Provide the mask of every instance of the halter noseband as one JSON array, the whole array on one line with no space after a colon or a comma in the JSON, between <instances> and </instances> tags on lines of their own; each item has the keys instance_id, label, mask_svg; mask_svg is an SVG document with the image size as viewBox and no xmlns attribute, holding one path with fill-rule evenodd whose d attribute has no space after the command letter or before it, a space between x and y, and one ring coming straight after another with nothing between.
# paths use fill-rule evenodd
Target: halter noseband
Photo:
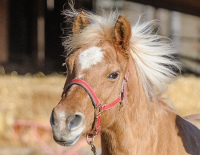
<instances>
[{"instance_id":1,"label":"halter noseband","mask_svg":"<svg viewBox=\"0 0 200 155\"><path fill-rule=\"evenodd\" d=\"M129 73L129 70L127 70L124 79L122 83L122 86L120 94L118 98L112 102L108 104L102 104L96 95L93 90L87 82L81 79L73 79L66 88L64 92L66 92L72 85L76 85L80 86L86 91L89 96L91 100L95 110L94 117L94 122L93 127L90 133L87 134L86 139L89 145L91 145L93 153L96 154L96 149L94 143L94 137L100 133L101 129L100 123L101 119L101 113L113 107L119 103L120 103L120 110L123 105L124 100L126 104L128 103L127 96L127 85ZM88 139L91 138L91 140Z\"/></svg>"}]
</instances>

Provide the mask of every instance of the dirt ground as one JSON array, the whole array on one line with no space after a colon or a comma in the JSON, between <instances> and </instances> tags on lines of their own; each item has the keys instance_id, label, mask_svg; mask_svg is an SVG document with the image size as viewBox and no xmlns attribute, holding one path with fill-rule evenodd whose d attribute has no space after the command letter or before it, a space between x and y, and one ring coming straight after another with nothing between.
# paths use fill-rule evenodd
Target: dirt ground
<instances>
[{"instance_id":1,"label":"dirt ground","mask_svg":"<svg viewBox=\"0 0 200 155\"><path fill-rule=\"evenodd\" d=\"M19 76L15 74L9 75L1 75L0 78L0 154L5 155L24 155L55 154L57 155L66 154L82 155L91 154L89 146L88 146L83 138L77 145L71 149L57 145L53 140L49 120L50 114L53 107L59 102L65 79L63 75L54 74L47 76L41 73L33 75L27 74L24 76ZM169 97L179 115L184 116L191 114L200 113L200 78L192 76L180 76L173 84L169 85L168 90L164 96Z\"/></svg>"}]
</instances>

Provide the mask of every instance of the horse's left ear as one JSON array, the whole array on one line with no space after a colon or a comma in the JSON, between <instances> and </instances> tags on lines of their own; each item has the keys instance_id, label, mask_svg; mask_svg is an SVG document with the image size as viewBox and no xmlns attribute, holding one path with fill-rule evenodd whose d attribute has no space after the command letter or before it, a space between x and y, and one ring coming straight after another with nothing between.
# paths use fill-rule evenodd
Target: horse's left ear
<instances>
[{"instance_id":1,"label":"horse's left ear","mask_svg":"<svg viewBox=\"0 0 200 155\"><path fill-rule=\"evenodd\" d=\"M129 43L129 42L131 35L131 26L129 21L124 17L120 15L118 18L118 20L116 22L114 30L115 40L117 44L117 45L121 45L123 49L124 48L125 49Z\"/></svg>"},{"instance_id":2,"label":"horse's left ear","mask_svg":"<svg viewBox=\"0 0 200 155\"><path fill-rule=\"evenodd\" d=\"M87 17L86 13L82 11L83 12L81 12L75 17L73 25L73 33L76 34L80 32L80 30L87 26L89 23L90 25L89 19Z\"/></svg>"}]
</instances>

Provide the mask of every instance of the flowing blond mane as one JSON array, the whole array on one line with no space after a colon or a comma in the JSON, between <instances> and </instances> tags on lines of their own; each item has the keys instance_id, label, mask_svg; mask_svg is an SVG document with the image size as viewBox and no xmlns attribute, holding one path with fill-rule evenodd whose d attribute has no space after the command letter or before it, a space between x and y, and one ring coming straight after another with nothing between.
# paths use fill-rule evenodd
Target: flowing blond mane
<instances>
[{"instance_id":1,"label":"flowing blond mane","mask_svg":"<svg viewBox=\"0 0 200 155\"><path fill-rule=\"evenodd\" d=\"M132 28L132 36L130 42L130 52L132 57L135 62L138 74L148 99L156 99L157 96L165 92L167 85L173 81L177 74L180 70L180 64L175 57L176 51L170 39L160 35L156 34L156 30L158 26L158 21L154 20L155 21L146 22L141 24L137 23Z\"/></svg>"},{"instance_id":2,"label":"flowing blond mane","mask_svg":"<svg viewBox=\"0 0 200 155\"><path fill-rule=\"evenodd\" d=\"M178 61L175 59L174 55L176 52L171 41L168 38L158 35L156 29L159 26L158 21L154 20L154 21L147 22L140 24L139 20L132 28L132 35L130 41L130 46L129 51L132 58L135 63L140 81L143 87L146 94L148 100L150 101L153 99L155 99L166 90L166 86L172 81L177 74L176 71L180 69ZM76 34L70 34L66 36L63 42L63 45L68 55L77 49L85 45L94 45L102 40L106 40L111 41L113 40L114 32L113 32L115 24L119 14L116 12L112 12L108 15L98 16L86 11L85 11L89 20L91 24L84 28L80 33ZM72 11L68 10L64 10L62 13L66 18L67 20L72 22L74 18L79 13L72 8Z\"/></svg>"}]
</instances>

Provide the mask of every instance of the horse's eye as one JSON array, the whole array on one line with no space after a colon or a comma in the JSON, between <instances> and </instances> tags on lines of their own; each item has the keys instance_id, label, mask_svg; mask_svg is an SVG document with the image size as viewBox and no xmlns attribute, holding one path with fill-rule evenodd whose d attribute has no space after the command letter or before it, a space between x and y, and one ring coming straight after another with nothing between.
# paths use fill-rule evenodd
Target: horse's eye
<instances>
[{"instance_id":1,"label":"horse's eye","mask_svg":"<svg viewBox=\"0 0 200 155\"><path fill-rule=\"evenodd\" d=\"M108 77L110 79L115 79L113 80L117 79L118 75L119 75L118 72L113 72L115 73L111 73Z\"/></svg>"}]
</instances>

